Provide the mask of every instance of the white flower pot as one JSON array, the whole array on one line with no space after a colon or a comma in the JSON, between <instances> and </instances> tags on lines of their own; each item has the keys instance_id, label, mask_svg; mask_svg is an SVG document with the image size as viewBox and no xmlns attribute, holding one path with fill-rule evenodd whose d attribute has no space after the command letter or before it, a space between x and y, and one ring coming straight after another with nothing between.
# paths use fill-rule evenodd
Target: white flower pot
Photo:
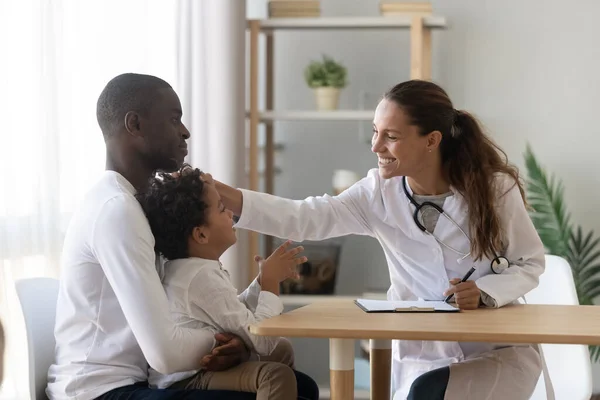
<instances>
[{"instance_id":1,"label":"white flower pot","mask_svg":"<svg viewBox=\"0 0 600 400\"><path fill-rule=\"evenodd\" d=\"M328 87L320 87L314 89L317 106L317 110L337 110L339 101L340 88Z\"/></svg>"},{"instance_id":2,"label":"white flower pot","mask_svg":"<svg viewBox=\"0 0 600 400\"><path fill-rule=\"evenodd\" d=\"M348 170L335 170L333 174L332 180L334 192L334 195L338 195L350 187L355 183L361 179L361 176L352 171Z\"/></svg>"}]
</instances>

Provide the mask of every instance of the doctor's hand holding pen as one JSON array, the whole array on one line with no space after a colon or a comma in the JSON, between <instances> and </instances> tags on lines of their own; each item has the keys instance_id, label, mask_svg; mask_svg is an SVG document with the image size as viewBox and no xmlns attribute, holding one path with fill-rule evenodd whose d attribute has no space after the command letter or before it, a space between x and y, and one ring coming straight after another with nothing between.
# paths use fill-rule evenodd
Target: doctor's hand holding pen
<instances>
[{"instance_id":1,"label":"doctor's hand holding pen","mask_svg":"<svg viewBox=\"0 0 600 400\"><path fill-rule=\"evenodd\" d=\"M456 305L462 310L469 310L476 309L479 307L481 299L481 292L474 281L470 280L461 280L460 278L450 279L451 287L444 292L444 296L448 296L447 301L452 297L454 297Z\"/></svg>"}]
</instances>

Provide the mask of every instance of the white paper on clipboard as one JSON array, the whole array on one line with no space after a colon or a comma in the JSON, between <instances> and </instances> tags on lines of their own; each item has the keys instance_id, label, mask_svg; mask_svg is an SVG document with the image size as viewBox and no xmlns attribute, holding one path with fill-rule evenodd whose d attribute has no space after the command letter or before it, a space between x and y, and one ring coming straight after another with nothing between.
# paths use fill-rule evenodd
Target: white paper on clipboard
<instances>
[{"instance_id":1,"label":"white paper on clipboard","mask_svg":"<svg viewBox=\"0 0 600 400\"><path fill-rule=\"evenodd\" d=\"M366 312L369 313L383 313L406 312L459 312L460 310L456 307L443 301L427 301L423 300L413 301L392 301L382 300L360 299L356 299L355 304Z\"/></svg>"}]
</instances>

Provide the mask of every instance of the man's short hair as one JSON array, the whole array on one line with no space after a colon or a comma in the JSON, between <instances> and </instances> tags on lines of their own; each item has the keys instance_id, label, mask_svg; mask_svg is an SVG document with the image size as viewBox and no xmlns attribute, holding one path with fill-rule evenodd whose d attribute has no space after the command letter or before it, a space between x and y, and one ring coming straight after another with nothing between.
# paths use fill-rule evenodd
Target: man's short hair
<instances>
[{"instance_id":1,"label":"man's short hair","mask_svg":"<svg viewBox=\"0 0 600 400\"><path fill-rule=\"evenodd\" d=\"M135 111L143 114L148 112L152 106L155 99L157 89L172 88L167 82L155 76L131 73L126 73L117 76L109 81L98 98L97 107L97 120L105 138L110 136L117 131L124 123L125 115L130 111Z\"/></svg>"}]
</instances>

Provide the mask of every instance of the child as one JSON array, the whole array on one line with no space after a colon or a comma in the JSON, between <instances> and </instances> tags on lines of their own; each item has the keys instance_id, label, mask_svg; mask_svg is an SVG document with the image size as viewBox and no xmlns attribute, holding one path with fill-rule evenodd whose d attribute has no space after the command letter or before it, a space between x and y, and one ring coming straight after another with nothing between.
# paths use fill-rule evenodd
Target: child
<instances>
[{"instance_id":1,"label":"child","mask_svg":"<svg viewBox=\"0 0 600 400\"><path fill-rule=\"evenodd\" d=\"M303 249L299 247L288 249L289 242L284 243L268 258L260 263L261 271L256 280L239 296L230 281L227 271L222 268L219 258L231 246L237 242L231 212L225 208L214 186L203 181L199 169L184 168L177 176L163 173L152 179L147 190L137 196L147 217L155 239L155 247L168 261L165 265L165 276L163 282L170 304L172 314L177 323L195 328L208 328L218 332L228 332L238 335L248 347L259 354L261 361L249 361L225 371L212 371L202 370L166 375L150 370L149 383L152 387L161 388L167 387L193 389L233 390L257 393L257 400L277 399L288 400L297 398L296 380L293 370L293 351L288 341L281 338L254 336L249 331L249 325L280 314L284 308L279 296L279 282L296 275L296 266L306 261L306 257L296 257Z\"/></svg>"}]
</instances>

